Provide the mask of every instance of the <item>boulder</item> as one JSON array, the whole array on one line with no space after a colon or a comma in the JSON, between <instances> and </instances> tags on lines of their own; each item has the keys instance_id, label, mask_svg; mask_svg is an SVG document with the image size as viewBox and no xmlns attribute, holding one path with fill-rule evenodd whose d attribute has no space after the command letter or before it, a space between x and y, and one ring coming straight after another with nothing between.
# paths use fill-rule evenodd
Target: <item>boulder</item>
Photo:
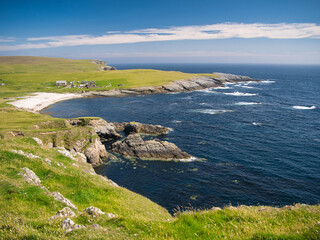
<instances>
[{"instance_id":1,"label":"boulder","mask_svg":"<svg viewBox=\"0 0 320 240\"><path fill-rule=\"evenodd\" d=\"M101 215L105 214L105 212L102 212L100 209L93 206L91 206L89 207L84 210L84 212L88 213L88 214L93 216L94 217L99 217Z\"/></svg>"},{"instance_id":2,"label":"boulder","mask_svg":"<svg viewBox=\"0 0 320 240\"><path fill-rule=\"evenodd\" d=\"M58 211L55 215L49 218L49 220L52 220L57 218L72 217L76 217L76 214L68 207L67 207L63 208L64 209Z\"/></svg>"},{"instance_id":3,"label":"boulder","mask_svg":"<svg viewBox=\"0 0 320 240\"><path fill-rule=\"evenodd\" d=\"M61 224L61 227L66 230L66 233L71 232L73 230L85 228L85 226L76 224L69 218L65 219Z\"/></svg>"},{"instance_id":4,"label":"boulder","mask_svg":"<svg viewBox=\"0 0 320 240\"><path fill-rule=\"evenodd\" d=\"M125 125L124 130L125 134L128 135L134 133L139 133L157 135L162 135L166 134L171 131L171 129L158 125L144 124L136 122L130 122Z\"/></svg>"},{"instance_id":5,"label":"boulder","mask_svg":"<svg viewBox=\"0 0 320 240\"><path fill-rule=\"evenodd\" d=\"M149 140L145 141L139 134L131 134L123 139L116 142L111 145L111 151L122 155L126 157L131 157L135 158L144 159L173 160L183 160L190 159L192 156L178 148L175 144L164 141L153 140Z\"/></svg>"}]
</instances>

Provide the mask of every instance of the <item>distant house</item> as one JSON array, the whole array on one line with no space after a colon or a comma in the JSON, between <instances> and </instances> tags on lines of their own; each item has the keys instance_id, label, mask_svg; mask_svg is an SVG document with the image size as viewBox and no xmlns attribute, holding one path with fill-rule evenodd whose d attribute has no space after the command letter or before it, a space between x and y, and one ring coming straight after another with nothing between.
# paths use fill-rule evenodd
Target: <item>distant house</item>
<instances>
[{"instance_id":1,"label":"distant house","mask_svg":"<svg viewBox=\"0 0 320 240\"><path fill-rule=\"evenodd\" d=\"M67 81L63 80L59 80L61 81L56 81L56 86L66 86L67 85Z\"/></svg>"},{"instance_id":2,"label":"distant house","mask_svg":"<svg viewBox=\"0 0 320 240\"><path fill-rule=\"evenodd\" d=\"M94 82L88 82L84 85L88 88L92 88L96 87L96 83Z\"/></svg>"}]
</instances>

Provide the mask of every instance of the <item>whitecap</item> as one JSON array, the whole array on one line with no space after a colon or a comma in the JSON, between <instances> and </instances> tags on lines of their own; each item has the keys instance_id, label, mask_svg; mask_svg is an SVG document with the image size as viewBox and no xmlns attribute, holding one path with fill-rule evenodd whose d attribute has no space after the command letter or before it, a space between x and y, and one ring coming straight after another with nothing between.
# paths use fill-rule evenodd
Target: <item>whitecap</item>
<instances>
[{"instance_id":1,"label":"whitecap","mask_svg":"<svg viewBox=\"0 0 320 240\"><path fill-rule=\"evenodd\" d=\"M189 157L191 158L184 159L180 159L177 161L184 162L192 162L197 160L199 158L193 157Z\"/></svg>"},{"instance_id":2,"label":"whitecap","mask_svg":"<svg viewBox=\"0 0 320 240\"><path fill-rule=\"evenodd\" d=\"M205 88L207 89L196 90L196 92L212 93L218 93L212 90L215 88Z\"/></svg>"},{"instance_id":3,"label":"whitecap","mask_svg":"<svg viewBox=\"0 0 320 240\"><path fill-rule=\"evenodd\" d=\"M178 120L173 120L174 123L182 123L182 121Z\"/></svg>"},{"instance_id":4,"label":"whitecap","mask_svg":"<svg viewBox=\"0 0 320 240\"><path fill-rule=\"evenodd\" d=\"M300 110L307 110L316 109L316 105L315 107L314 105L310 107L304 106L293 106L292 108Z\"/></svg>"},{"instance_id":5,"label":"whitecap","mask_svg":"<svg viewBox=\"0 0 320 240\"><path fill-rule=\"evenodd\" d=\"M256 126L260 126L264 124L263 123L255 122L251 123Z\"/></svg>"},{"instance_id":6,"label":"whitecap","mask_svg":"<svg viewBox=\"0 0 320 240\"><path fill-rule=\"evenodd\" d=\"M212 115L216 114L220 114L228 112L234 112L233 110L229 110L217 109L198 109L200 110L196 110L196 112L207 114L211 114Z\"/></svg>"},{"instance_id":7,"label":"whitecap","mask_svg":"<svg viewBox=\"0 0 320 240\"><path fill-rule=\"evenodd\" d=\"M235 103L235 105L257 105L262 103L259 102L239 102Z\"/></svg>"},{"instance_id":8,"label":"whitecap","mask_svg":"<svg viewBox=\"0 0 320 240\"><path fill-rule=\"evenodd\" d=\"M240 87L248 89L257 89L257 88L249 86L243 85L244 86L240 86Z\"/></svg>"},{"instance_id":9,"label":"whitecap","mask_svg":"<svg viewBox=\"0 0 320 240\"><path fill-rule=\"evenodd\" d=\"M225 86L223 87L214 87L214 89L230 89L230 87Z\"/></svg>"},{"instance_id":10,"label":"whitecap","mask_svg":"<svg viewBox=\"0 0 320 240\"><path fill-rule=\"evenodd\" d=\"M254 96L259 94L255 93L243 93L236 91L237 92L228 93L224 93L225 95L240 96Z\"/></svg>"}]
</instances>

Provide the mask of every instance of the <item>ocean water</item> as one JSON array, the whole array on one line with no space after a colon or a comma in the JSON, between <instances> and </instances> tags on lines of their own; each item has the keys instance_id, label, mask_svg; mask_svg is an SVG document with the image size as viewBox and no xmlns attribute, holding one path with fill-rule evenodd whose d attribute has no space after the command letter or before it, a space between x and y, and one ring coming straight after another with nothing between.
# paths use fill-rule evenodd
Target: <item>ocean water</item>
<instances>
[{"instance_id":1,"label":"ocean water","mask_svg":"<svg viewBox=\"0 0 320 240\"><path fill-rule=\"evenodd\" d=\"M205 64L163 64L145 65L117 65L118 69L135 68L148 68L180 71L193 73L217 71L245 75L264 81L257 83L248 83L230 84L223 88L209 89L186 93L138 96L115 98L97 98L75 99L57 103L42 112L57 117L68 118L86 116L97 116L109 121L135 121L166 126L174 129L174 131L160 138L174 143L183 150L196 157L197 160L190 162L173 162L130 160L121 158L96 168L97 173L105 175L120 185L149 198L171 211L179 207L191 207L203 209L218 206L222 207L229 204L265 205L280 206L296 203L318 204L320 197L320 66L231 65Z\"/></svg>"}]
</instances>

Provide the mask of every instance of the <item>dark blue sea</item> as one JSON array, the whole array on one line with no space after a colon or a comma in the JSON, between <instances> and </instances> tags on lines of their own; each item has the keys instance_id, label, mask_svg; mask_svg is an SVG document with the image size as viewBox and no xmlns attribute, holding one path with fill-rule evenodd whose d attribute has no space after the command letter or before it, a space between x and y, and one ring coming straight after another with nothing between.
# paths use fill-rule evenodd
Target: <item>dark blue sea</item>
<instances>
[{"instance_id":1,"label":"dark blue sea","mask_svg":"<svg viewBox=\"0 0 320 240\"><path fill-rule=\"evenodd\" d=\"M316 204L320 202L320 66L250 65L188 64L140 64L138 65L117 65L117 69L138 68L147 68L167 70L174 70L192 73L210 73L214 71L246 75L263 81L259 83L244 83L229 85L225 88L204 90L186 93L138 96L115 98L97 98L75 99L57 103L42 112L56 117L67 118L86 116L101 117L108 121L116 121L120 122L135 121L152 124L158 124L175 129L174 131L160 138L174 143L183 150L196 157L196 162L177 162L147 161L119 159L96 168L97 173L108 177L120 185L149 198L172 212L178 206L204 209L214 206L224 206L229 204L264 205L280 206L297 203Z\"/></svg>"}]
</instances>

